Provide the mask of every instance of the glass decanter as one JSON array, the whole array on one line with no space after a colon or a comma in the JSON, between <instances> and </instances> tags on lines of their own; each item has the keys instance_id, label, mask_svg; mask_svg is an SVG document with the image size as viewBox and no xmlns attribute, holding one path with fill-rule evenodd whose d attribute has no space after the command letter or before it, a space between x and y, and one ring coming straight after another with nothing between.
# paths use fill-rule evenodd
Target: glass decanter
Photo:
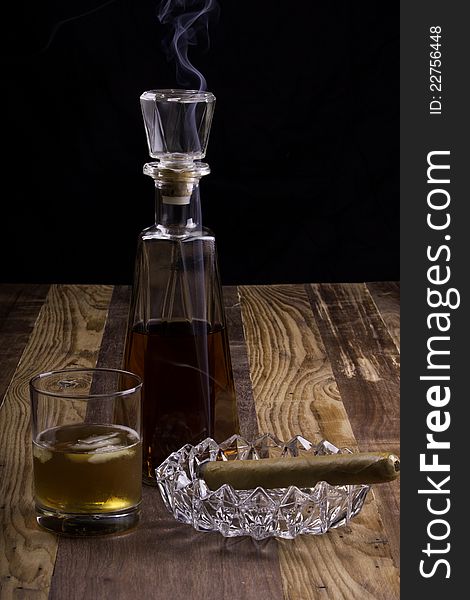
<instances>
[{"instance_id":1,"label":"glass decanter","mask_svg":"<svg viewBox=\"0 0 470 600\"><path fill-rule=\"evenodd\" d=\"M199 187L199 179L210 172L208 165L199 160L205 156L215 102L214 94L187 90L154 90L140 96L150 156L159 160L145 164L144 173L154 178L156 191L155 223L139 235L133 291L124 363L125 368L141 376L143 383L143 473L145 482L155 485L155 469L167 456L187 443L194 444L209 436L221 441L239 431L237 410L214 234L202 226Z\"/></svg>"}]
</instances>

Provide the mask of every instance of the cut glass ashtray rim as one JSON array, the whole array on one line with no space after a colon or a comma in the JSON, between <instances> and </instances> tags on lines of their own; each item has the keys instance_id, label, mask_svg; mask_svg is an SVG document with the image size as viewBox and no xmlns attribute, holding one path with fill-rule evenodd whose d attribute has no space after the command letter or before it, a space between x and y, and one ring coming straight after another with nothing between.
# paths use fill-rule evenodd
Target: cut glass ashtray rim
<instances>
[{"instance_id":1,"label":"cut glass ashtray rim","mask_svg":"<svg viewBox=\"0 0 470 600\"><path fill-rule=\"evenodd\" d=\"M256 460L267 457L278 456L282 457L297 456L302 453L331 454L351 452L347 447L341 449L325 439L316 445L299 434L287 442L283 442L271 434L263 434L251 442L236 434L220 444L209 438L194 446L188 444L170 455L156 470L157 483L166 507L178 521L192 525L197 531L220 532L224 537L249 536L259 540L269 537L292 539L302 534L321 535L332 529L345 525L360 512L371 486L365 484L334 486L322 481L311 488L299 488L295 486L267 489L259 487L251 490L237 490L226 484L215 490L210 490L204 480L199 477L200 465L208 461L223 460Z\"/></svg>"}]
</instances>

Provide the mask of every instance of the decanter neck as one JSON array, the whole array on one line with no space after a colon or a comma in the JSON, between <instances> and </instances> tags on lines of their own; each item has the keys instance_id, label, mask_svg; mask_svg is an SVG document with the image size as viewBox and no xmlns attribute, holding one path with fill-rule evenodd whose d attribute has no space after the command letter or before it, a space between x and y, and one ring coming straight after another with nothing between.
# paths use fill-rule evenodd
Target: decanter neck
<instances>
[{"instance_id":1,"label":"decanter neck","mask_svg":"<svg viewBox=\"0 0 470 600\"><path fill-rule=\"evenodd\" d=\"M168 165L160 162L145 164L144 173L154 178L156 190L155 225L160 232L171 237L183 237L200 234L202 229L201 209L199 191L199 181L201 177L209 172L209 166L203 163L186 163Z\"/></svg>"},{"instance_id":2,"label":"decanter neck","mask_svg":"<svg viewBox=\"0 0 470 600\"><path fill-rule=\"evenodd\" d=\"M195 184L188 202L181 202L175 201L175 197L171 197L172 201L169 202L169 197L164 195L164 191L160 188L156 186L155 202L155 226L165 235L180 237L184 237L201 233L202 229L202 225L201 210L199 192L199 185Z\"/></svg>"}]
</instances>

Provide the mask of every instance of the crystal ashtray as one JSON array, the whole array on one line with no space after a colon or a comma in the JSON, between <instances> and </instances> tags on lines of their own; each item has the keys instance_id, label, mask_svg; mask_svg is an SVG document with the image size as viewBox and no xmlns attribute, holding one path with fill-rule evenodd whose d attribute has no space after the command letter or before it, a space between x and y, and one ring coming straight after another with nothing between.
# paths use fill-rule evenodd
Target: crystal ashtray
<instances>
[{"instance_id":1,"label":"crystal ashtray","mask_svg":"<svg viewBox=\"0 0 470 600\"><path fill-rule=\"evenodd\" d=\"M247 535L259 540L269 537L292 539L301 534L324 534L330 529L345 525L362 509L370 485L348 485L334 486L322 481L311 488L299 488L293 485L288 488L237 490L226 484L214 491L210 490L205 482L199 475L201 464L207 461L224 460L256 460L265 458L297 456L306 453L317 455L351 452L347 449L340 449L325 440L316 445L299 435L284 443L269 433L250 442L239 436L233 436L219 445L211 437L194 446L188 444L170 455L156 470L157 483L166 507L178 521L192 525L196 530L218 532L227 537Z\"/></svg>"}]
</instances>

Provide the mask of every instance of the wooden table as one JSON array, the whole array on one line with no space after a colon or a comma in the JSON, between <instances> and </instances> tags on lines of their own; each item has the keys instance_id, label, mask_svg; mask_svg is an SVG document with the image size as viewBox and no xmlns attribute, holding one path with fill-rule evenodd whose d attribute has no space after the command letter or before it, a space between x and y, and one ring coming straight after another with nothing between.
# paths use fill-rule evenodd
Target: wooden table
<instances>
[{"instance_id":1,"label":"wooden table","mask_svg":"<svg viewBox=\"0 0 470 600\"><path fill-rule=\"evenodd\" d=\"M154 488L144 488L142 523L136 531L120 536L88 540L59 538L37 528L33 514L28 381L37 372L65 367L120 366L129 300L128 287L57 285L0 285L0 399L4 400L0 413L0 518L3 526L0 541L0 599L108 599L222 600L395 599L399 597L399 482L374 487L362 512L349 525L322 536L302 536L293 541L272 539L257 543L249 538L225 539L217 534L194 532L191 527L173 521ZM341 447L399 451L399 286L394 283L254 286L224 289L242 432L248 436L270 431L285 441L297 432L316 442L325 437Z\"/></svg>"}]
</instances>

